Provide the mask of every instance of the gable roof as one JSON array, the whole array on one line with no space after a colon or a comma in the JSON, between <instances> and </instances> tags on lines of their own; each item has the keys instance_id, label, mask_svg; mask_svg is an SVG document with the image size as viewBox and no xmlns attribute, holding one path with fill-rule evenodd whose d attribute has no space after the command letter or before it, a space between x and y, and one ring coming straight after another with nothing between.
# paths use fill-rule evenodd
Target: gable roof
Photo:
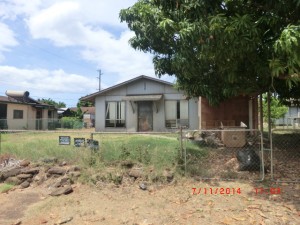
<instances>
[{"instance_id":1,"label":"gable roof","mask_svg":"<svg viewBox=\"0 0 300 225\"><path fill-rule=\"evenodd\" d=\"M159 82L157 83L165 84L171 86L172 86L175 84L165 81L155 78L143 75L141 75L139 76L134 78L118 84L102 90L86 96L80 98L80 100L87 101L94 101L95 97L99 95L103 94L107 92L118 88L134 82L138 80L145 79L152 81Z\"/></svg>"}]
</instances>

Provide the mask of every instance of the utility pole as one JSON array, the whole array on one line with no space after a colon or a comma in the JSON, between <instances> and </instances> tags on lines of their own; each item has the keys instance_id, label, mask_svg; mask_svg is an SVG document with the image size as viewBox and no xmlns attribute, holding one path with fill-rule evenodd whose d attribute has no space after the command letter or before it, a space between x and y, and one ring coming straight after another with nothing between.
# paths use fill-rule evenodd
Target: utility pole
<instances>
[{"instance_id":1,"label":"utility pole","mask_svg":"<svg viewBox=\"0 0 300 225\"><path fill-rule=\"evenodd\" d=\"M96 78L99 79L99 91L101 91L101 75L103 75L100 69L96 71L100 72L99 73L99 77Z\"/></svg>"}]
</instances>

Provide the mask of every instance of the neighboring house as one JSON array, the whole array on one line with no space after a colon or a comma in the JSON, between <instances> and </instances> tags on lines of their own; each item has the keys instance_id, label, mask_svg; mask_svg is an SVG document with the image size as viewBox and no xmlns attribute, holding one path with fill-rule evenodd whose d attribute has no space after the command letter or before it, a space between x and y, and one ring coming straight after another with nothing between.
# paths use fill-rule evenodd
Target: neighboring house
<instances>
[{"instance_id":1,"label":"neighboring house","mask_svg":"<svg viewBox=\"0 0 300 225\"><path fill-rule=\"evenodd\" d=\"M70 109L71 108L60 108L57 110L58 116L59 119L63 117L69 117L73 116L73 114Z\"/></svg>"},{"instance_id":2,"label":"neighboring house","mask_svg":"<svg viewBox=\"0 0 300 225\"><path fill-rule=\"evenodd\" d=\"M299 127L300 123L300 107L298 106L290 106L288 111L283 118L281 118L275 121L275 125L286 125L290 126L290 125L295 127Z\"/></svg>"},{"instance_id":3,"label":"neighboring house","mask_svg":"<svg viewBox=\"0 0 300 225\"><path fill-rule=\"evenodd\" d=\"M187 100L183 93L174 88L172 83L149 77L143 75L111 87L81 98L80 100L95 102L95 127L96 131L107 131L148 132L160 132L169 131L180 126L184 126L190 129L199 129L198 104L198 99L191 99Z\"/></svg>"},{"instance_id":4,"label":"neighboring house","mask_svg":"<svg viewBox=\"0 0 300 225\"><path fill-rule=\"evenodd\" d=\"M56 109L52 106L47 104L41 103L29 97L29 91L6 91L6 96L0 96L0 129L21 130L19 129L40 130L44 130L48 129L48 123L58 118Z\"/></svg>"}]
</instances>

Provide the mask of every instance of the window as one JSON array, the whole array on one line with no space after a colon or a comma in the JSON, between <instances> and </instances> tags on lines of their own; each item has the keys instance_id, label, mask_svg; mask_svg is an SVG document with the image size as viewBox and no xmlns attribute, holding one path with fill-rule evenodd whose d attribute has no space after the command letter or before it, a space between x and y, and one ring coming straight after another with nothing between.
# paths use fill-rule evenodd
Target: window
<instances>
[{"instance_id":1,"label":"window","mask_svg":"<svg viewBox=\"0 0 300 225\"><path fill-rule=\"evenodd\" d=\"M106 127L125 127L125 102L121 101L117 101L119 102L106 102L106 114L105 119L106 117L105 126Z\"/></svg>"},{"instance_id":2,"label":"window","mask_svg":"<svg viewBox=\"0 0 300 225\"><path fill-rule=\"evenodd\" d=\"M178 122L179 120L181 124L185 124L188 125L188 100L168 100L166 101L165 102L165 109L166 127L169 128L173 128L178 127Z\"/></svg>"},{"instance_id":3,"label":"window","mask_svg":"<svg viewBox=\"0 0 300 225\"><path fill-rule=\"evenodd\" d=\"M13 119L23 119L23 110L14 110L13 113Z\"/></svg>"}]
</instances>

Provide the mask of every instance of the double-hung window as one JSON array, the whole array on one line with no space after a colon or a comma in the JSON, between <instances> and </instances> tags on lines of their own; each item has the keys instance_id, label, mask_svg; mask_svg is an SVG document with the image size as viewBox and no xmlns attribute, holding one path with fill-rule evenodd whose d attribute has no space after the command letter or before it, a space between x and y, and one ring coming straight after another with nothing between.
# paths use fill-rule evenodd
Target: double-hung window
<instances>
[{"instance_id":1,"label":"double-hung window","mask_svg":"<svg viewBox=\"0 0 300 225\"><path fill-rule=\"evenodd\" d=\"M166 100L165 103L165 126L168 128L174 128L178 127L178 123L183 124L188 125L188 100Z\"/></svg>"},{"instance_id":2,"label":"double-hung window","mask_svg":"<svg viewBox=\"0 0 300 225\"><path fill-rule=\"evenodd\" d=\"M123 101L108 101L110 102L106 102L106 110L105 119L106 117L105 123L105 127L125 127L125 102Z\"/></svg>"}]
</instances>

